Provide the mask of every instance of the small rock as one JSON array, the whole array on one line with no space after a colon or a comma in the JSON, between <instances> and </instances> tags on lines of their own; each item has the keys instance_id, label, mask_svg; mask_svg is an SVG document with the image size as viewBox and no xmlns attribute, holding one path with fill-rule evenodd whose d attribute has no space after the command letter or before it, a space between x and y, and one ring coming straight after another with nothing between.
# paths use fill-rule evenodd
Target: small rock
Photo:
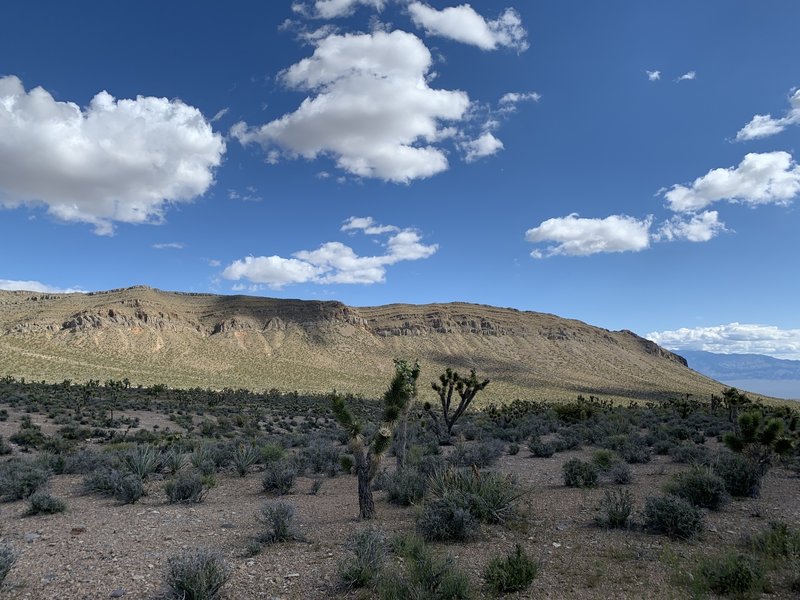
<instances>
[{"instance_id":1,"label":"small rock","mask_svg":"<svg viewBox=\"0 0 800 600\"><path fill-rule=\"evenodd\" d=\"M119 588L114 590L110 593L110 597L113 598L119 598L123 596L127 593L127 589Z\"/></svg>"},{"instance_id":2,"label":"small rock","mask_svg":"<svg viewBox=\"0 0 800 600\"><path fill-rule=\"evenodd\" d=\"M563 523L560 523L556 525L556 530L561 531L568 529L568 525Z\"/></svg>"},{"instance_id":3,"label":"small rock","mask_svg":"<svg viewBox=\"0 0 800 600\"><path fill-rule=\"evenodd\" d=\"M301 575L298 573L291 573L291 574L284 575L286 579L297 578Z\"/></svg>"},{"instance_id":4,"label":"small rock","mask_svg":"<svg viewBox=\"0 0 800 600\"><path fill-rule=\"evenodd\" d=\"M71 530L71 535L75 536L86 532L86 528L84 527L73 527Z\"/></svg>"},{"instance_id":5,"label":"small rock","mask_svg":"<svg viewBox=\"0 0 800 600\"><path fill-rule=\"evenodd\" d=\"M552 544L554 548L560 548L562 544L561 543L553 542Z\"/></svg>"},{"instance_id":6,"label":"small rock","mask_svg":"<svg viewBox=\"0 0 800 600\"><path fill-rule=\"evenodd\" d=\"M31 532L32 533L26 533L24 536L24 541L27 543L32 543L37 540L41 537L39 534Z\"/></svg>"},{"instance_id":7,"label":"small rock","mask_svg":"<svg viewBox=\"0 0 800 600\"><path fill-rule=\"evenodd\" d=\"M226 529L234 529L235 527L235 525L231 523L223 523L222 525L221 523L221 528Z\"/></svg>"}]
</instances>

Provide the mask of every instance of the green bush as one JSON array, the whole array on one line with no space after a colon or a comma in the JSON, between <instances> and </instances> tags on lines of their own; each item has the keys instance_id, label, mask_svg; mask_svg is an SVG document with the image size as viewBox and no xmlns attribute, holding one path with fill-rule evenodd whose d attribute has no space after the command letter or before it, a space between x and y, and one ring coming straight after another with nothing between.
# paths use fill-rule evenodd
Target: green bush
<instances>
[{"instance_id":1,"label":"green bush","mask_svg":"<svg viewBox=\"0 0 800 600\"><path fill-rule=\"evenodd\" d=\"M215 600L220 597L220 590L231 577L232 570L217 551L206 549L199 549L186 552L180 555L169 558L165 582L166 592L165 596L170 600Z\"/></svg>"},{"instance_id":2,"label":"green bush","mask_svg":"<svg viewBox=\"0 0 800 600\"><path fill-rule=\"evenodd\" d=\"M714 472L721 477L728 493L734 497L751 497L756 499L760 494L762 475L758 465L739 454L734 454L726 452L719 455L713 466Z\"/></svg>"},{"instance_id":3,"label":"green bush","mask_svg":"<svg viewBox=\"0 0 800 600\"><path fill-rule=\"evenodd\" d=\"M466 509L481 522L496 524L506 523L517 516L516 506L519 499L524 493L516 484L512 476L490 471L479 471L472 469L447 469L435 473L429 477L427 493L431 498L450 498L457 504Z\"/></svg>"},{"instance_id":4,"label":"green bush","mask_svg":"<svg viewBox=\"0 0 800 600\"><path fill-rule=\"evenodd\" d=\"M298 469L294 462L288 459L281 459L267 464L262 481L262 486L265 492L281 495L289 494L293 486L298 473Z\"/></svg>"},{"instance_id":5,"label":"green bush","mask_svg":"<svg viewBox=\"0 0 800 600\"><path fill-rule=\"evenodd\" d=\"M276 443L268 443L260 447L260 462L266 465L286 458L286 452L283 447Z\"/></svg>"},{"instance_id":6,"label":"green bush","mask_svg":"<svg viewBox=\"0 0 800 600\"><path fill-rule=\"evenodd\" d=\"M523 550L520 544L516 544L514 551L506 556L492 558L488 564L484 573L484 577L489 588L497 593L509 593L524 590L531 584L538 572L538 563L529 557Z\"/></svg>"},{"instance_id":7,"label":"green bush","mask_svg":"<svg viewBox=\"0 0 800 600\"><path fill-rule=\"evenodd\" d=\"M694 444L695 443L686 442L681 444L671 447L668 452L673 462L700 465L704 465L710 463L710 451L706 446Z\"/></svg>"},{"instance_id":8,"label":"green bush","mask_svg":"<svg viewBox=\"0 0 800 600\"><path fill-rule=\"evenodd\" d=\"M621 462L609 468L608 475L610 477L611 481L617 484L625 485L631 483L633 479L631 468L627 463Z\"/></svg>"},{"instance_id":9,"label":"green bush","mask_svg":"<svg viewBox=\"0 0 800 600\"><path fill-rule=\"evenodd\" d=\"M520 449L520 445L515 442L513 442L508 445L507 451L508 455L513 456L518 454Z\"/></svg>"},{"instance_id":10,"label":"green bush","mask_svg":"<svg viewBox=\"0 0 800 600\"><path fill-rule=\"evenodd\" d=\"M694 469L689 471L677 473L665 487L665 492L683 498L698 507L718 510L728 501L728 497L723 480L712 472L705 469Z\"/></svg>"},{"instance_id":11,"label":"green bush","mask_svg":"<svg viewBox=\"0 0 800 600\"><path fill-rule=\"evenodd\" d=\"M0 585L1 585L14 564L18 556L18 554L13 547L8 543L0 540Z\"/></svg>"},{"instance_id":12,"label":"green bush","mask_svg":"<svg viewBox=\"0 0 800 600\"><path fill-rule=\"evenodd\" d=\"M644 521L645 527L656 533L662 533L673 539L690 539L700 534L704 529L703 512L686 500L669 495L662 497L651 497L646 499L644 511Z\"/></svg>"},{"instance_id":13,"label":"green bush","mask_svg":"<svg viewBox=\"0 0 800 600\"><path fill-rule=\"evenodd\" d=\"M493 439L489 441L485 441L469 444L457 444L453 452L449 458L451 464L458 467L469 467L484 468L494 465L499 458L503 454L504 446L501 440Z\"/></svg>"},{"instance_id":14,"label":"green bush","mask_svg":"<svg viewBox=\"0 0 800 600\"><path fill-rule=\"evenodd\" d=\"M161 459L158 451L155 447L148 444L140 444L124 452L121 457L122 463L128 470L138 476L141 480L145 480L149 475L153 473L160 467Z\"/></svg>"},{"instance_id":15,"label":"green bush","mask_svg":"<svg viewBox=\"0 0 800 600\"><path fill-rule=\"evenodd\" d=\"M389 502L405 506L411 505L422 499L425 493L427 477L415 469L411 468L406 468L390 475L387 480L385 486Z\"/></svg>"},{"instance_id":16,"label":"green bush","mask_svg":"<svg viewBox=\"0 0 800 600\"><path fill-rule=\"evenodd\" d=\"M0 434L0 456L7 455L12 453L12 449L10 445L6 442L4 438Z\"/></svg>"},{"instance_id":17,"label":"green bush","mask_svg":"<svg viewBox=\"0 0 800 600\"><path fill-rule=\"evenodd\" d=\"M788 526L787 524L779 522L772 522L767 530L762 533L751 538L750 545L754 551L770 559L795 559L800 558L800 529Z\"/></svg>"},{"instance_id":18,"label":"green bush","mask_svg":"<svg viewBox=\"0 0 800 600\"><path fill-rule=\"evenodd\" d=\"M765 586L765 575L763 566L756 560L750 556L734 552L730 552L721 556L708 559L702 559L697 568L695 577L701 588L706 588L718 594L744 599L750 598L754 599L760 598Z\"/></svg>"},{"instance_id":19,"label":"green bush","mask_svg":"<svg viewBox=\"0 0 800 600\"><path fill-rule=\"evenodd\" d=\"M615 451L607 449L599 449L593 453L591 462L601 471L605 472L610 470L614 466L620 463L620 458Z\"/></svg>"},{"instance_id":20,"label":"green bush","mask_svg":"<svg viewBox=\"0 0 800 600\"><path fill-rule=\"evenodd\" d=\"M573 458L566 462L562 467L565 486L570 487L589 488L597 485L598 477L598 469L594 464L583 461L577 458Z\"/></svg>"},{"instance_id":21,"label":"green bush","mask_svg":"<svg viewBox=\"0 0 800 600\"><path fill-rule=\"evenodd\" d=\"M27 498L46 484L51 476L50 470L33 461L12 460L0 465L0 497L5 501L13 501Z\"/></svg>"},{"instance_id":22,"label":"green bush","mask_svg":"<svg viewBox=\"0 0 800 600\"><path fill-rule=\"evenodd\" d=\"M28 498L30 505L28 511L28 515L48 514L55 514L64 512L66 509L66 503L62 500L42 491L37 491Z\"/></svg>"},{"instance_id":23,"label":"green bush","mask_svg":"<svg viewBox=\"0 0 800 600\"><path fill-rule=\"evenodd\" d=\"M532 456L539 458L548 458L553 456L556 451L556 445L550 442L543 442L536 438L532 438L528 446Z\"/></svg>"},{"instance_id":24,"label":"green bush","mask_svg":"<svg viewBox=\"0 0 800 600\"><path fill-rule=\"evenodd\" d=\"M263 527L263 530L258 539L260 543L274 543L283 542L299 538L294 523L294 507L284 502L276 501L266 501L262 505L257 518Z\"/></svg>"},{"instance_id":25,"label":"green bush","mask_svg":"<svg viewBox=\"0 0 800 600\"><path fill-rule=\"evenodd\" d=\"M170 504L179 503L198 503L203 502L208 491L203 478L200 474L194 471L188 472L179 472L175 478L165 483L164 490Z\"/></svg>"},{"instance_id":26,"label":"green bush","mask_svg":"<svg viewBox=\"0 0 800 600\"><path fill-rule=\"evenodd\" d=\"M479 521L462 500L452 495L447 496L426 502L417 522L417 528L419 532L426 541L470 541L478 535Z\"/></svg>"},{"instance_id":27,"label":"green bush","mask_svg":"<svg viewBox=\"0 0 800 600\"><path fill-rule=\"evenodd\" d=\"M353 472L354 464L354 457L349 454L343 454L339 456L339 466L343 473L349 474Z\"/></svg>"},{"instance_id":28,"label":"green bush","mask_svg":"<svg viewBox=\"0 0 800 600\"><path fill-rule=\"evenodd\" d=\"M633 506L633 498L630 492L626 490L606 490L599 506L600 515L596 519L596 523L600 526L607 528L615 528L624 529L630 526L631 517Z\"/></svg>"},{"instance_id":29,"label":"green bush","mask_svg":"<svg viewBox=\"0 0 800 600\"><path fill-rule=\"evenodd\" d=\"M386 540L380 532L372 528L359 531L349 540L354 552L353 556L342 561L339 565L339 574L346 586L350 588L361 588L375 584L387 556L387 545Z\"/></svg>"},{"instance_id":30,"label":"green bush","mask_svg":"<svg viewBox=\"0 0 800 600\"><path fill-rule=\"evenodd\" d=\"M84 489L88 492L111 497L125 504L132 504L139 500L144 494L144 489L141 478L130 472L126 472L108 467L104 467L87 475L84 481Z\"/></svg>"}]
</instances>

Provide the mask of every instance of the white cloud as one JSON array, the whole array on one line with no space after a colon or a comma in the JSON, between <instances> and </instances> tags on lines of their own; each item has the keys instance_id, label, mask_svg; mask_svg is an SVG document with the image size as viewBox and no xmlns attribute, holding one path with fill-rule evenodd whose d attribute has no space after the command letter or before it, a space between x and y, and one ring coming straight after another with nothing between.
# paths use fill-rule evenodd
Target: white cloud
<instances>
[{"instance_id":1,"label":"white cloud","mask_svg":"<svg viewBox=\"0 0 800 600\"><path fill-rule=\"evenodd\" d=\"M483 157L490 156L495 154L504 148L502 141L497 138L491 133L486 131L479 137L473 140L468 141L461 144L462 149L466 151L465 158L466 162L473 162Z\"/></svg>"},{"instance_id":2,"label":"white cloud","mask_svg":"<svg viewBox=\"0 0 800 600\"><path fill-rule=\"evenodd\" d=\"M300 156L310 160L325 154L334 156L338 167L356 176L377 178L395 182L405 182L434 175L447 169L448 163L444 150L434 145L440 134L439 121L462 120L470 103L466 92L432 89L426 79L432 63L430 52L416 36L402 31L385 32L377 31L370 34L330 35L319 42L312 56L293 65L281 74L282 82L292 88L310 93L297 110L259 127L249 127L244 123L237 123L230 133L243 144L258 143L269 152L278 147L290 158Z\"/></svg>"},{"instance_id":3,"label":"white cloud","mask_svg":"<svg viewBox=\"0 0 800 600\"><path fill-rule=\"evenodd\" d=\"M532 251L531 255L535 258L541 258L560 255L573 256L586 256L598 253L637 252L648 248L650 244L650 235L649 230L652 224L652 216L641 220L623 215L614 215L604 218L581 218L574 213L564 217L548 219L535 228L529 229L526 233L526 241L534 243L553 243L549 247Z\"/></svg>"},{"instance_id":4,"label":"white cloud","mask_svg":"<svg viewBox=\"0 0 800 600\"><path fill-rule=\"evenodd\" d=\"M670 209L679 212L694 212L718 201L738 202L755 206L765 204L788 204L800 191L800 167L793 160L789 153L781 151L762 153L748 153L737 167L713 169L703 176L696 179L691 186L675 185L664 193Z\"/></svg>"},{"instance_id":5,"label":"white cloud","mask_svg":"<svg viewBox=\"0 0 800 600\"><path fill-rule=\"evenodd\" d=\"M372 7L377 10L382 10L386 3L386 0L316 0L310 7L307 3L297 2L292 5L292 10L297 13L306 17L328 19L343 17L351 15L359 5L368 6Z\"/></svg>"},{"instance_id":6,"label":"white cloud","mask_svg":"<svg viewBox=\"0 0 800 600\"><path fill-rule=\"evenodd\" d=\"M709 241L725 230L725 225L720 221L717 211L705 211L699 214L693 214L686 218L676 216L662 224L654 238L658 241L673 241L684 240L692 242L704 242Z\"/></svg>"},{"instance_id":7,"label":"white cloud","mask_svg":"<svg viewBox=\"0 0 800 600\"><path fill-rule=\"evenodd\" d=\"M208 265L213 268L220 267L222 263L218 260L214 259L210 259L209 261L208 259Z\"/></svg>"},{"instance_id":8,"label":"white cloud","mask_svg":"<svg viewBox=\"0 0 800 600\"><path fill-rule=\"evenodd\" d=\"M99 92L84 110L74 103L57 101L40 86L26 92L17 76L0 77L0 206L13 207L26 203L44 203L50 214L61 220L92 223L97 234L112 235L115 222L134 223L160 223L170 202L187 202L204 193L213 184L213 171L221 162L226 147L222 137L214 132L199 110L178 100L139 96L135 99L117 100L106 92Z\"/></svg>"},{"instance_id":9,"label":"white cloud","mask_svg":"<svg viewBox=\"0 0 800 600\"><path fill-rule=\"evenodd\" d=\"M742 141L756 139L770 136L781 132L789 126L795 124L800 124L800 89L792 90L793 94L789 98L790 107L785 116L781 118L773 118L770 114L764 115L756 115L736 134L736 141Z\"/></svg>"},{"instance_id":10,"label":"white cloud","mask_svg":"<svg viewBox=\"0 0 800 600\"><path fill-rule=\"evenodd\" d=\"M32 280L16 280L0 279L0 290L9 291L27 291L43 293L85 293L85 291L78 287L64 288L60 288Z\"/></svg>"},{"instance_id":11,"label":"white cloud","mask_svg":"<svg viewBox=\"0 0 800 600\"><path fill-rule=\"evenodd\" d=\"M229 111L229 108L226 107L218 111L210 120L210 122L215 122L219 120L225 116Z\"/></svg>"},{"instance_id":12,"label":"white cloud","mask_svg":"<svg viewBox=\"0 0 800 600\"><path fill-rule=\"evenodd\" d=\"M228 195L229 199L234 200L239 200L247 202L260 202L263 200L262 196L258 195L255 188L248 186L245 192L241 193L239 191L232 189L228 189Z\"/></svg>"},{"instance_id":13,"label":"white cloud","mask_svg":"<svg viewBox=\"0 0 800 600\"><path fill-rule=\"evenodd\" d=\"M340 229L342 231L350 231L354 232L359 230L369 235L378 235L400 230L398 227L391 225L384 226L375 223L373 217L357 217L353 216L346 220Z\"/></svg>"},{"instance_id":14,"label":"white cloud","mask_svg":"<svg viewBox=\"0 0 800 600\"><path fill-rule=\"evenodd\" d=\"M428 35L436 35L467 44L474 45L484 50L494 50L502 46L513 48L520 52L528 50L527 32L523 27L519 13L512 8L505 9L496 20L487 20L467 4L437 10L420 2L412 2L408 7L411 18L417 26L423 28Z\"/></svg>"},{"instance_id":15,"label":"white cloud","mask_svg":"<svg viewBox=\"0 0 800 600\"><path fill-rule=\"evenodd\" d=\"M660 80L661 76L661 72L660 70L656 70L652 71L646 70L646 73L649 81L656 81Z\"/></svg>"},{"instance_id":16,"label":"white cloud","mask_svg":"<svg viewBox=\"0 0 800 600\"><path fill-rule=\"evenodd\" d=\"M696 75L697 75L695 71L690 71L680 76L675 80L679 82L682 81L688 81L696 79Z\"/></svg>"},{"instance_id":17,"label":"white cloud","mask_svg":"<svg viewBox=\"0 0 800 600\"><path fill-rule=\"evenodd\" d=\"M171 242L169 243L157 243L152 245L152 248L157 249L182 249L186 246L181 242Z\"/></svg>"},{"instance_id":18,"label":"white cloud","mask_svg":"<svg viewBox=\"0 0 800 600\"><path fill-rule=\"evenodd\" d=\"M785 359L800 360L800 329L781 329L775 326L758 324L742 324L734 322L729 324L709 327L683 328L671 331L654 332L648 333L645 337L668 349L676 351L687 350L698 350L725 354L730 353L748 353L763 354Z\"/></svg>"},{"instance_id":19,"label":"white cloud","mask_svg":"<svg viewBox=\"0 0 800 600\"><path fill-rule=\"evenodd\" d=\"M300 251L293 254L293 258L284 258L279 256L261 257L250 257L234 261L221 273L224 278L237 281L245 279L254 284L264 284L274 289L280 289L286 285L295 283L340 284L371 284L385 281L387 267L402 261L420 260L432 256L438 249L438 245L424 245L419 233L411 229L400 229L394 226L375 225L371 217L350 217L342 227L342 231L357 230L374 235L381 233L395 232L386 242L384 254L376 256L360 256L350 247L340 242L326 242L314 251Z\"/></svg>"},{"instance_id":20,"label":"white cloud","mask_svg":"<svg viewBox=\"0 0 800 600\"><path fill-rule=\"evenodd\" d=\"M524 93L510 92L502 96L499 101L499 112L504 113L513 112L517 110L517 104L528 101L537 102L541 99L541 95L537 92L528 92Z\"/></svg>"}]
</instances>

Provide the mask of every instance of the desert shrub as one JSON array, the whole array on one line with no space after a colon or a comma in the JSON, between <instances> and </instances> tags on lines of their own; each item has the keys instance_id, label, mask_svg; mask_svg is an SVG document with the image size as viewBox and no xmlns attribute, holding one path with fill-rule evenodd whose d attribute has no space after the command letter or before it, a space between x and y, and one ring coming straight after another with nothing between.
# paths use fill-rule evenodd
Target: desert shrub
<instances>
[{"instance_id":1,"label":"desert shrub","mask_svg":"<svg viewBox=\"0 0 800 600\"><path fill-rule=\"evenodd\" d=\"M454 496L447 496L426 502L417 522L417 529L426 541L470 541L477 536L479 521L464 503Z\"/></svg>"},{"instance_id":2,"label":"desert shrub","mask_svg":"<svg viewBox=\"0 0 800 600\"><path fill-rule=\"evenodd\" d=\"M597 485L598 475L598 469L594 464L583 461L577 458L573 458L566 462L562 467L565 485L568 487L577 487L582 488L593 487Z\"/></svg>"},{"instance_id":3,"label":"desert shrub","mask_svg":"<svg viewBox=\"0 0 800 600\"><path fill-rule=\"evenodd\" d=\"M562 451L579 448L584 443L585 439L580 430L577 428L562 429L556 437L554 444L556 451Z\"/></svg>"},{"instance_id":4,"label":"desert shrub","mask_svg":"<svg viewBox=\"0 0 800 600\"><path fill-rule=\"evenodd\" d=\"M257 517L263 529L258 538L258 541L263 544L268 544L289 541L299 537L296 531L294 521L294 507L288 503L277 501L265 501L262 505Z\"/></svg>"},{"instance_id":5,"label":"desert shrub","mask_svg":"<svg viewBox=\"0 0 800 600\"><path fill-rule=\"evenodd\" d=\"M693 443L683 443L674 446L669 450L669 454L673 461L677 463L694 464L700 464L702 465L710 463L710 450L705 446L698 445Z\"/></svg>"},{"instance_id":6,"label":"desert shrub","mask_svg":"<svg viewBox=\"0 0 800 600\"><path fill-rule=\"evenodd\" d=\"M186 472L184 471L177 474L175 478L169 481L164 484L164 490L170 504L179 503L198 503L203 502L208 491L202 476L194 471Z\"/></svg>"},{"instance_id":7,"label":"desert shrub","mask_svg":"<svg viewBox=\"0 0 800 600\"><path fill-rule=\"evenodd\" d=\"M300 458L307 469L314 473L325 473L330 476L334 476L338 473L340 465L339 459L340 455L340 451L338 447L328 443L328 444L317 442L303 449L300 453Z\"/></svg>"},{"instance_id":8,"label":"desert shrub","mask_svg":"<svg viewBox=\"0 0 800 600\"><path fill-rule=\"evenodd\" d=\"M509 455L513 456L518 454L520 449L520 445L516 442L513 442L508 445L507 451L508 455Z\"/></svg>"},{"instance_id":9,"label":"desert shrub","mask_svg":"<svg viewBox=\"0 0 800 600\"><path fill-rule=\"evenodd\" d=\"M6 442L4 438L0 434L0 456L8 455L12 453L12 449L10 445Z\"/></svg>"},{"instance_id":10,"label":"desert shrub","mask_svg":"<svg viewBox=\"0 0 800 600\"><path fill-rule=\"evenodd\" d=\"M156 471L160 465L160 456L158 451L155 447L148 444L141 444L129 449L121 455L121 462L129 471L138 476L141 480L145 480L148 476Z\"/></svg>"},{"instance_id":11,"label":"desert shrub","mask_svg":"<svg viewBox=\"0 0 800 600\"><path fill-rule=\"evenodd\" d=\"M39 491L34 493L28 498L30 505L28 511L28 515L49 514L63 513L66 509L66 505L65 501L53 496L46 492Z\"/></svg>"},{"instance_id":12,"label":"desert shrub","mask_svg":"<svg viewBox=\"0 0 800 600\"><path fill-rule=\"evenodd\" d=\"M378 589L378 595L383 600L405 600L409 599L432 600L462 600L472 597L472 590L467 576L457 568L455 561L450 554L440 558L419 538L407 538L403 544L395 544L395 550L404 560L406 567L404 572L390 572L382 576Z\"/></svg>"},{"instance_id":13,"label":"desert shrub","mask_svg":"<svg viewBox=\"0 0 800 600\"><path fill-rule=\"evenodd\" d=\"M322 487L325 480L321 477L317 477L312 480L312 484L309 490L308 495L317 495Z\"/></svg>"},{"instance_id":14,"label":"desert shrub","mask_svg":"<svg viewBox=\"0 0 800 600\"><path fill-rule=\"evenodd\" d=\"M633 464L642 464L650 462L651 458L650 451L643 439L636 436L631 436L619 447L618 452L620 456L626 463Z\"/></svg>"},{"instance_id":15,"label":"desert shrub","mask_svg":"<svg viewBox=\"0 0 800 600\"><path fill-rule=\"evenodd\" d=\"M544 442L536 438L532 438L529 443L528 447L532 455L532 456L540 458L548 458L554 455L556 451L556 445L550 442Z\"/></svg>"},{"instance_id":16,"label":"desert shrub","mask_svg":"<svg viewBox=\"0 0 800 600\"><path fill-rule=\"evenodd\" d=\"M13 547L13 546L6 542L0 540L0 585L2 584L5 578L13 566L18 556L18 554Z\"/></svg>"},{"instance_id":17,"label":"desert shrub","mask_svg":"<svg viewBox=\"0 0 800 600\"><path fill-rule=\"evenodd\" d=\"M524 590L531 584L538 572L538 563L529 557L523 550L520 544L516 544L514 551L506 556L492 558L484 571L484 578L489 588L496 593L502 594Z\"/></svg>"},{"instance_id":18,"label":"desert shrub","mask_svg":"<svg viewBox=\"0 0 800 600\"><path fill-rule=\"evenodd\" d=\"M433 498L452 498L454 502L471 512L479 521L494 524L505 523L516 517L516 503L524 493L516 484L511 476L489 471L483 472L471 469L448 469L436 473L429 478L427 494Z\"/></svg>"},{"instance_id":19,"label":"desert shrub","mask_svg":"<svg viewBox=\"0 0 800 600\"><path fill-rule=\"evenodd\" d=\"M339 565L338 571L341 578L348 588L360 588L372 585L376 582L387 555L387 541L379 531L369 528L355 533L350 540L349 544L353 549L353 556L345 559Z\"/></svg>"},{"instance_id":20,"label":"desert shrub","mask_svg":"<svg viewBox=\"0 0 800 600\"><path fill-rule=\"evenodd\" d=\"M172 448L163 455L162 462L163 466L169 474L174 476L183 469L187 462L187 456L180 448Z\"/></svg>"},{"instance_id":21,"label":"desert shrub","mask_svg":"<svg viewBox=\"0 0 800 600\"><path fill-rule=\"evenodd\" d=\"M702 559L696 570L695 579L698 583L697 587L709 589L717 594L739 598L760 598L765 585L765 575L763 566L753 557L735 552L729 552L717 557Z\"/></svg>"},{"instance_id":22,"label":"desert shrub","mask_svg":"<svg viewBox=\"0 0 800 600\"><path fill-rule=\"evenodd\" d=\"M220 597L220 591L230 578L232 574L232 569L217 551L206 549L199 549L186 552L180 555L169 558L165 580L166 596L169 600L214 600Z\"/></svg>"},{"instance_id":23,"label":"desert shrub","mask_svg":"<svg viewBox=\"0 0 800 600\"><path fill-rule=\"evenodd\" d=\"M654 532L664 534L673 539L690 539L700 534L704 529L703 512L686 500L675 496L668 495L661 497L651 497L646 499L644 511L644 521L645 527Z\"/></svg>"},{"instance_id":24,"label":"desert shrub","mask_svg":"<svg viewBox=\"0 0 800 600\"><path fill-rule=\"evenodd\" d=\"M728 493L735 497L758 497L760 493L762 475L758 465L739 454L726 452L719 455L713 466L714 472L721 477Z\"/></svg>"},{"instance_id":25,"label":"desert shrub","mask_svg":"<svg viewBox=\"0 0 800 600\"><path fill-rule=\"evenodd\" d=\"M676 474L664 488L667 493L680 497L699 507L717 510L727 502L728 498L723 480L717 475L706 469L695 469Z\"/></svg>"},{"instance_id":26,"label":"desert shrub","mask_svg":"<svg viewBox=\"0 0 800 600\"><path fill-rule=\"evenodd\" d=\"M631 468L627 463L621 462L609 468L608 475L613 483L624 485L631 483L633 479Z\"/></svg>"},{"instance_id":27,"label":"desert shrub","mask_svg":"<svg viewBox=\"0 0 800 600\"><path fill-rule=\"evenodd\" d=\"M13 501L27 498L42 487L49 481L51 474L50 470L44 467L39 463L32 461L13 460L0 465L0 497L4 501Z\"/></svg>"},{"instance_id":28,"label":"desert shrub","mask_svg":"<svg viewBox=\"0 0 800 600\"><path fill-rule=\"evenodd\" d=\"M289 494L293 486L298 473L297 467L294 462L288 459L283 459L267 464L262 480L262 486L265 492L281 495Z\"/></svg>"},{"instance_id":29,"label":"desert shrub","mask_svg":"<svg viewBox=\"0 0 800 600\"><path fill-rule=\"evenodd\" d=\"M617 453L609 449L599 449L593 453L591 461L599 470L604 472L609 470L614 466L620 463L620 458Z\"/></svg>"},{"instance_id":30,"label":"desert shrub","mask_svg":"<svg viewBox=\"0 0 800 600\"><path fill-rule=\"evenodd\" d=\"M125 504L133 504L144 495L144 488L141 479L135 474L108 467L104 467L87 475L84 480L84 489L88 492L111 497Z\"/></svg>"},{"instance_id":31,"label":"desert shrub","mask_svg":"<svg viewBox=\"0 0 800 600\"><path fill-rule=\"evenodd\" d=\"M259 452L257 448L250 444L239 444L234 451L232 457L232 463L236 471L240 477L245 477L247 474L251 466L257 462L259 458Z\"/></svg>"},{"instance_id":32,"label":"desert shrub","mask_svg":"<svg viewBox=\"0 0 800 600\"><path fill-rule=\"evenodd\" d=\"M427 477L416 469L410 468L406 468L395 472L388 477L385 487L389 502L405 506L408 506L422 499L425 493L426 487Z\"/></svg>"},{"instance_id":33,"label":"desert shrub","mask_svg":"<svg viewBox=\"0 0 800 600\"><path fill-rule=\"evenodd\" d=\"M286 452L283 447L276 443L267 443L259 447L260 462L266 465L280 460L286 458Z\"/></svg>"},{"instance_id":34,"label":"desert shrub","mask_svg":"<svg viewBox=\"0 0 800 600\"><path fill-rule=\"evenodd\" d=\"M63 465L61 469L62 473L69 474L80 474L84 475L96 470L104 466L110 466L118 463L118 458L108 453L100 453L88 448L81 448L74 452L65 456Z\"/></svg>"},{"instance_id":35,"label":"desert shrub","mask_svg":"<svg viewBox=\"0 0 800 600\"><path fill-rule=\"evenodd\" d=\"M339 466L342 472L349 474L353 472L354 464L354 457L349 454L341 454L339 457Z\"/></svg>"},{"instance_id":36,"label":"desert shrub","mask_svg":"<svg viewBox=\"0 0 800 600\"><path fill-rule=\"evenodd\" d=\"M626 490L607 490L598 508L600 513L596 519L598 525L609 529L613 528L624 529L630 527L631 516L633 508L633 498L630 492Z\"/></svg>"},{"instance_id":37,"label":"desert shrub","mask_svg":"<svg viewBox=\"0 0 800 600\"><path fill-rule=\"evenodd\" d=\"M484 468L494 465L502 454L504 449L504 444L499 440L494 439L487 441L483 441L471 444L457 444L452 454L450 455L449 460L454 466Z\"/></svg>"},{"instance_id":38,"label":"desert shrub","mask_svg":"<svg viewBox=\"0 0 800 600\"><path fill-rule=\"evenodd\" d=\"M751 538L750 543L751 548L756 552L770 559L795 559L800 558L800 529L788 526L787 524L779 522L772 522L767 530Z\"/></svg>"}]
</instances>

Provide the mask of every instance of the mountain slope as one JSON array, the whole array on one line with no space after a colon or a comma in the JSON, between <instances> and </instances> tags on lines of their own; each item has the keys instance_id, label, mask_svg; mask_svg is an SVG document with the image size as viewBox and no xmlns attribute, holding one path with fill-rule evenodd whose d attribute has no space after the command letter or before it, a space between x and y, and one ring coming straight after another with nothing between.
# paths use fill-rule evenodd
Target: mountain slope
<instances>
[{"instance_id":1,"label":"mountain slope","mask_svg":"<svg viewBox=\"0 0 800 600\"><path fill-rule=\"evenodd\" d=\"M332 389L372 396L383 391L395 357L421 360L424 382L435 379L446 365L465 370L473 367L493 380L483 395L484 401L516 399L569 399L579 394L618 398L661 398L689 392L699 397L720 391L721 385L686 367L682 358L628 331L613 332L552 315L462 303L352 308L341 303L165 292L143 286L88 294L48 294L0 291L0 373L39 380L128 378L135 383L165 383L169 386L268 389L326 392ZM433 397L426 382L421 388L422 397Z\"/></svg>"}]
</instances>

